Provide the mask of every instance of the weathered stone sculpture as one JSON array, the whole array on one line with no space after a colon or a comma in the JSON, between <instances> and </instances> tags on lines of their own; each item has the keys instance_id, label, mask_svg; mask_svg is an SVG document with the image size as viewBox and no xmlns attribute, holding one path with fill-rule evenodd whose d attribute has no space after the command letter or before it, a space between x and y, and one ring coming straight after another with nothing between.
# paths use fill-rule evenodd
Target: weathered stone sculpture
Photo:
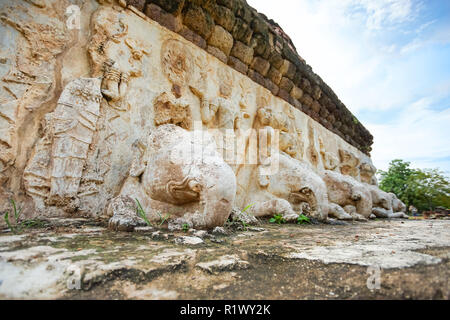
<instances>
[{"instance_id":1,"label":"weathered stone sculpture","mask_svg":"<svg viewBox=\"0 0 450 320\"><path fill-rule=\"evenodd\" d=\"M329 214L339 219L347 220L350 219L355 219L360 220L369 218L369 217L372 212L372 199L371 194L364 184L360 183L350 176L346 176L334 171L325 171L323 178L327 187L328 193L328 199L330 202L330 210Z\"/></svg>"},{"instance_id":2,"label":"weathered stone sculpture","mask_svg":"<svg viewBox=\"0 0 450 320\"><path fill-rule=\"evenodd\" d=\"M284 154L280 154L271 156L267 161L275 161L273 157L279 157L278 162L278 170L273 174L263 174L263 165L261 165L255 170L253 180L258 182L258 186L248 198L247 203L254 204L250 209L251 213L256 216L272 216L276 214L281 214L288 221L296 220L299 214L302 213L322 221L327 219L328 207L327 191L323 180L305 163L292 158Z\"/></svg>"},{"instance_id":3,"label":"weathered stone sculpture","mask_svg":"<svg viewBox=\"0 0 450 320\"><path fill-rule=\"evenodd\" d=\"M382 218L405 218L409 217L405 214L406 206L392 193L387 193L381 190L376 186L370 185L366 185L369 189L371 193L372 197L373 205L372 213L377 217Z\"/></svg>"},{"instance_id":4,"label":"weathered stone sculpture","mask_svg":"<svg viewBox=\"0 0 450 320\"><path fill-rule=\"evenodd\" d=\"M216 150L214 140L205 132L189 132L175 125L167 124L158 127L152 132L142 153L136 160L130 171L130 175L120 193L120 198L127 197L138 200L147 214L149 221L158 221L161 215L168 215L169 222L181 226L187 223L190 227L201 228L211 228L223 225L230 214L233 206L236 190L236 179L232 170L223 160ZM122 210L113 212L114 216L122 215ZM120 224L114 226L120 229Z\"/></svg>"},{"instance_id":5,"label":"weathered stone sculpture","mask_svg":"<svg viewBox=\"0 0 450 320\"><path fill-rule=\"evenodd\" d=\"M81 78L73 81L68 84L59 98L57 107L53 113L47 115L47 119L44 125L46 133L39 143L24 172L24 179L27 192L34 197L40 197L44 199L46 204L70 207L72 202L77 200L77 195L80 182L87 157L88 149L92 142L99 113L99 107L101 96L99 79Z\"/></svg>"},{"instance_id":6,"label":"weathered stone sculpture","mask_svg":"<svg viewBox=\"0 0 450 320\"><path fill-rule=\"evenodd\" d=\"M375 174L369 155L372 137L296 52L289 38L275 25L243 2L238 14L233 12L226 1L219 6L195 3L196 11L192 13L190 0L178 1L175 11L164 11L153 2L143 1L84 1L78 12L83 19L73 25L76 16L67 17L66 7L75 5L70 1L42 0L37 7L33 1L19 1L17 5L0 2L0 58L0 212L8 211L11 197L21 203L26 216L57 216L108 217L111 229L127 231L144 222L136 213L145 212L152 223L168 222L171 228L187 225L198 228L210 228L223 225L233 208L238 211L253 203L248 211L255 216L283 215L286 220L294 221L301 212L324 222L329 215L342 219L365 220L372 212L379 217L402 217L406 208L397 198L378 189ZM231 19L223 19L213 10L220 7Z\"/></svg>"}]
</instances>

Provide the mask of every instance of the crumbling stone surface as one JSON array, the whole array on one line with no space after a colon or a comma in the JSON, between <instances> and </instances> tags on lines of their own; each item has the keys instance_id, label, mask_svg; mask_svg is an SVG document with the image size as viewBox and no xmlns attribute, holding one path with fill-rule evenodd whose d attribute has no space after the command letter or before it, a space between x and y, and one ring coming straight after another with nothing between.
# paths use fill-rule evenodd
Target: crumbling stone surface
<instances>
[{"instance_id":1,"label":"crumbling stone surface","mask_svg":"<svg viewBox=\"0 0 450 320\"><path fill-rule=\"evenodd\" d=\"M244 299L249 296L258 299L450 299L449 276L449 220L386 220L367 223L349 222L345 225L278 225L265 222L258 228L236 231L230 230L220 243L210 236L199 237L188 235L184 231L172 232L162 229L155 238L152 230L129 233L112 233L104 227L82 219L51 219L45 221L43 229L30 229L22 234L0 233L0 299L74 299ZM380 270L380 289L370 290L367 286L369 268Z\"/></svg>"}]
</instances>

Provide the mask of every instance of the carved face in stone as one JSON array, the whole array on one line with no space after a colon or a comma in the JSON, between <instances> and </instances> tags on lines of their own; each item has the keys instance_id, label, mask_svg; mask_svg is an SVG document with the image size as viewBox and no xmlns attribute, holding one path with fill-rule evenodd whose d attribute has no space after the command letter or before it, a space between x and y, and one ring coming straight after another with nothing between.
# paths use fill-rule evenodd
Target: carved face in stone
<instances>
[{"instance_id":1,"label":"carved face in stone","mask_svg":"<svg viewBox=\"0 0 450 320\"><path fill-rule=\"evenodd\" d=\"M267 176L260 177L260 185L267 188L267 191L274 196L287 200L298 211L303 203L307 203L313 212L312 215L320 219L326 217L328 212L326 205L328 203L326 186L321 178L306 164L280 153L279 158L279 167L275 174Z\"/></svg>"},{"instance_id":2,"label":"carved face in stone","mask_svg":"<svg viewBox=\"0 0 450 320\"><path fill-rule=\"evenodd\" d=\"M214 140L206 131L203 136L196 136L195 132L190 132L172 124L166 124L158 127L152 132L148 140L146 152L136 160L131 171L132 176L141 176L141 184L144 192L150 199L185 208L187 214L199 213L204 221L198 223L199 227L207 227L223 225L232 209L236 192L236 178L233 171L216 151Z\"/></svg>"},{"instance_id":3,"label":"carved face in stone","mask_svg":"<svg viewBox=\"0 0 450 320\"><path fill-rule=\"evenodd\" d=\"M257 115L260 122L263 126L267 126L270 125L272 117L272 110L269 108L259 108L257 112Z\"/></svg>"},{"instance_id":4,"label":"carved face in stone","mask_svg":"<svg viewBox=\"0 0 450 320\"><path fill-rule=\"evenodd\" d=\"M162 46L161 57L161 61L163 70L168 79L174 84L182 86L189 84L192 75L193 69L193 60L192 55L188 47L181 42L177 40L173 39L169 39L164 42Z\"/></svg>"}]
</instances>

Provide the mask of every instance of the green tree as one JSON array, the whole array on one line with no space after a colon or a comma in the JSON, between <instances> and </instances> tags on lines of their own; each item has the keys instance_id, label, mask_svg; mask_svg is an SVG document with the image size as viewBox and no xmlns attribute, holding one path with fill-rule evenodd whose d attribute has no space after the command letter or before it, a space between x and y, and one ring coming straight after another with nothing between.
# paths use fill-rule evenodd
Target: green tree
<instances>
[{"instance_id":1,"label":"green tree","mask_svg":"<svg viewBox=\"0 0 450 320\"><path fill-rule=\"evenodd\" d=\"M391 192L397 195L398 198L402 201L408 206L412 203L412 196L409 192L408 187L408 182L411 176L414 172L414 170L410 168L410 163L399 159L395 159L390 162L388 170L386 171L378 170L381 177L381 180L379 184L380 189L386 192Z\"/></svg>"},{"instance_id":2,"label":"green tree","mask_svg":"<svg viewBox=\"0 0 450 320\"><path fill-rule=\"evenodd\" d=\"M391 161L387 171L379 171L381 178L379 186L384 192L393 192L402 201L408 206L413 205L420 210L434 210L438 205L446 208L450 208L450 182L448 177L442 172L437 169L414 169L410 168L410 163L399 159Z\"/></svg>"},{"instance_id":3,"label":"green tree","mask_svg":"<svg viewBox=\"0 0 450 320\"><path fill-rule=\"evenodd\" d=\"M450 200L450 181L444 174L437 169L426 169L422 170L418 169L410 176L408 183L407 193L412 196L414 205L420 210L428 210L433 211L438 206L449 208Z\"/></svg>"}]
</instances>

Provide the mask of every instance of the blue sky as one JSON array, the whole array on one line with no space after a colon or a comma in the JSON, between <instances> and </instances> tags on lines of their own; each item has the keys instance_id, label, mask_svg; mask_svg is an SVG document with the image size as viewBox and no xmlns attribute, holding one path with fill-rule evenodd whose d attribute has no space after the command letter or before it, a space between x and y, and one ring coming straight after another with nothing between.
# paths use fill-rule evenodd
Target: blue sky
<instances>
[{"instance_id":1,"label":"blue sky","mask_svg":"<svg viewBox=\"0 0 450 320\"><path fill-rule=\"evenodd\" d=\"M292 39L299 53L322 79L328 83L340 98L374 136L372 159L377 168L386 170L390 160L398 158L410 161L414 168L438 168L450 174L450 1L446 0L279 0L275 6L273 0L246 0L249 4L277 22Z\"/></svg>"}]
</instances>

